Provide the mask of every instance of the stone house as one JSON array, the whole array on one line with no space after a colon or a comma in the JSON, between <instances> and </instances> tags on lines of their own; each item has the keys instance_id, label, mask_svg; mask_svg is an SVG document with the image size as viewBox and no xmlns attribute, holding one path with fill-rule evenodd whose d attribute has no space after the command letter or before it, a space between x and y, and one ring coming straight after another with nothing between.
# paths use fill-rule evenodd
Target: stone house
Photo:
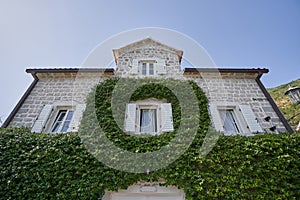
<instances>
[{"instance_id":1,"label":"stone house","mask_svg":"<svg viewBox=\"0 0 300 200\"><path fill-rule=\"evenodd\" d=\"M170 78L184 80L193 80L205 93L209 101L209 108L212 124L216 130L222 132L226 135L233 135L237 134L248 136L266 132L272 133L287 132L293 131L260 80L263 74L268 73L268 69L254 68L249 69L233 68L187 68L181 69L181 63L183 55L183 51L175 49L150 38L147 38L112 51L117 68L57 68L29 69L25 71L33 76L34 80L4 123L1 127L26 127L37 133L44 132L49 133L77 131L85 106L85 98L94 85L108 78L115 77L128 77L141 78L145 77L158 78ZM140 132L150 132L154 134L160 134L165 131L172 131L172 109L168 103L155 100L128 103L126 113L128 117L124 127L125 131ZM151 194L151 199L184 199L184 192L174 187L165 188L156 186L155 188L146 186L141 189L140 185L134 185L125 191L107 193L107 199L140 199Z\"/></svg>"}]
</instances>

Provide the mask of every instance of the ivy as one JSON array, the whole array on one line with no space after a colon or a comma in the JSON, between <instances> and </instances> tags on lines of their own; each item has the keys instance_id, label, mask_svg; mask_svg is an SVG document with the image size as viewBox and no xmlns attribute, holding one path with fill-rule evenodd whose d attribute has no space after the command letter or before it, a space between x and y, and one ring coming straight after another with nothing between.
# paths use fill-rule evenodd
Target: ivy
<instances>
[{"instance_id":1,"label":"ivy","mask_svg":"<svg viewBox=\"0 0 300 200\"><path fill-rule=\"evenodd\" d=\"M205 156L200 156L201 146L210 124L207 108L207 99L199 87L193 82L189 82L167 79L160 82L151 79L139 80L131 80L109 79L95 87L87 99L87 107L81 124L79 133L71 133L51 135L47 134L34 134L24 129L0 129L0 199L97 199L107 190L117 191L123 189L142 180L148 181L163 178L166 185L175 185L185 191L186 199L192 200L199 199L298 199L300 195L300 150L300 134L265 134L252 137L234 136L220 136L218 141L211 151ZM187 150L176 160L168 166L149 173L132 173L111 168L97 160L93 155L93 149L86 145L85 140L89 141L88 134L93 135L95 140L106 137L118 147L127 151L140 153L156 151L171 143L181 132L178 131L181 125L197 119L196 136ZM122 127L124 120L126 104L126 88L131 87L135 89L135 85L139 85L130 96L127 102L151 98L163 100L172 104L175 131L151 137L137 137L123 132ZM193 88L200 114L190 119L182 119L184 105L179 101L185 90L187 84ZM116 86L118 93L119 99L113 99ZM179 87L177 93L172 90L170 86ZM105 134L99 134L99 125ZM129 84L123 85L117 84L123 81ZM98 145L103 145L100 140L96 140ZM94 116L98 120L92 120Z\"/></svg>"},{"instance_id":2,"label":"ivy","mask_svg":"<svg viewBox=\"0 0 300 200\"><path fill-rule=\"evenodd\" d=\"M98 177L99 173L98 169L101 165L94 157L87 152L81 144L80 139L77 134L58 134L54 135L42 134L34 134L24 129L1 129L0 136L0 199L68 199L72 198L81 199L98 199L100 192L98 185Z\"/></svg>"},{"instance_id":3,"label":"ivy","mask_svg":"<svg viewBox=\"0 0 300 200\"><path fill-rule=\"evenodd\" d=\"M93 154L98 153L99 158L109 151L109 146L98 142L93 146L90 144L96 141L103 141L106 137L121 149L131 152L136 153L154 152L168 145L174 147L166 150L169 155L176 154L179 149L186 145L186 141L191 132L195 131L195 138L191 143L189 149L170 165L159 170L151 172L150 174L142 173L138 174L121 172L111 168L105 172L107 176L116 180L103 183L103 189L112 190L121 189L115 185L120 185L125 188L132 184L141 180L146 180L164 178L167 186L178 182L184 183L183 174L188 174L194 170L195 160L199 155L199 150L210 123L207 107L207 100L204 93L200 89L194 82L181 81L170 79L161 80L149 79L120 79L116 78L107 80L96 87L87 99L87 108L81 123L80 136L88 141L85 143ZM148 99L153 98L171 103L173 112L174 131L151 137L139 137L124 133L122 129L123 125L126 107L126 103L133 101ZM159 166L160 160L157 160L157 165L154 163L147 163L148 159L141 163L136 160L127 158L123 163L116 159L116 151L112 151L109 157L112 157L125 168L136 164L136 166L146 166L150 165ZM189 108L196 108L201 111L192 116L188 119L183 119L182 107ZM191 103L190 98L187 94L189 89L195 97L196 101ZM100 134L96 131L91 134L91 130L96 130L99 125L105 134ZM168 160L169 156L158 156L158 159ZM116 106L117 115L113 116L113 106ZM96 122L92 123L94 114L94 109L97 117ZM128 89L134 88L134 92L128 96ZM104 152L98 149L103 145ZM186 102L190 103L189 107L183 104ZM184 136L176 140L180 134ZM177 184L175 184L182 188L185 186ZM114 92L117 93L116 97L114 100ZM180 126L187 127L180 130ZM149 162L156 162L153 158ZM196 127L190 126L194 123ZM92 134L92 138L87 137ZM120 176L115 174L123 174Z\"/></svg>"}]
</instances>

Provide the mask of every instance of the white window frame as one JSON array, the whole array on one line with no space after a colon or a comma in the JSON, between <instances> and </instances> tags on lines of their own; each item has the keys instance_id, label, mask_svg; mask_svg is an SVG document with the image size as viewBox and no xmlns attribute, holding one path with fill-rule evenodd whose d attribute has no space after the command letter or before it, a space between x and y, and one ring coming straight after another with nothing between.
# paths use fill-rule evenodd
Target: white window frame
<instances>
[{"instance_id":1,"label":"white window frame","mask_svg":"<svg viewBox=\"0 0 300 200\"><path fill-rule=\"evenodd\" d=\"M139 63L139 69L140 75L145 76L152 76L156 75L156 65L157 61L155 60L140 60ZM153 73L149 73L152 71L150 71L150 67L152 67ZM144 71L144 67L146 68ZM145 70L145 74L144 72Z\"/></svg>"},{"instance_id":2,"label":"white window frame","mask_svg":"<svg viewBox=\"0 0 300 200\"><path fill-rule=\"evenodd\" d=\"M237 113L236 108L232 107L228 107L224 108L218 108L219 115L221 119L222 123L223 127L222 125L225 135L240 134L241 134L243 129L242 129L240 120L239 119L237 116ZM221 112L224 111L222 112L227 112L231 113L231 115L233 119L235 127L237 131L235 132L227 132L225 126L225 121L226 119L222 116Z\"/></svg>"},{"instance_id":3,"label":"white window frame","mask_svg":"<svg viewBox=\"0 0 300 200\"><path fill-rule=\"evenodd\" d=\"M63 133L68 132L70 125L74 115L74 109L58 109L54 121L51 126L49 130L50 133ZM54 129L55 127L58 122L59 124L58 128L55 132ZM60 120L62 113L65 113L63 118ZM65 130L62 129L65 127L66 123L68 123L68 124ZM68 119L68 117L71 113L72 117Z\"/></svg>"},{"instance_id":4,"label":"white window frame","mask_svg":"<svg viewBox=\"0 0 300 200\"><path fill-rule=\"evenodd\" d=\"M157 105L153 104L152 105L146 104L137 104L136 115L136 125L137 123L136 129L136 133L144 134L149 132L142 132L141 121L141 116L142 110L147 109L156 110L155 114L156 114L155 118L156 122L155 121L156 125L155 125L156 130L153 132L151 132L149 133L155 135L159 133L160 127L160 123L161 119L160 114L161 116L160 107L157 103Z\"/></svg>"},{"instance_id":5,"label":"white window frame","mask_svg":"<svg viewBox=\"0 0 300 200\"><path fill-rule=\"evenodd\" d=\"M142 58L136 58L132 59L130 65L131 69L130 73L133 75L136 75L144 77L147 76L152 76L163 75L167 74L167 71L165 59L160 58L156 57L150 58L144 57L140 57ZM143 73L143 63L146 63L146 73ZM150 72L150 64L153 64L153 74L151 73Z\"/></svg>"},{"instance_id":6,"label":"white window frame","mask_svg":"<svg viewBox=\"0 0 300 200\"><path fill-rule=\"evenodd\" d=\"M59 126L61 127L55 132L52 131L56 122L57 122L58 116L62 110L63 111L66 110L66 114L63 119L62 122L63 123L65 123L66 118L69 112L72 111L73 113L73 115L70 121L69 125L67 129L68 130L63 132L68 132L71 122L74 116L75 110L76 109L72 106L56 106L55 110L51 116L50 115L50 119L46 128L46 132L49 133L55 134L56 133L63 133L61 130L63 126Z\"/></svg>"}]
</instances>

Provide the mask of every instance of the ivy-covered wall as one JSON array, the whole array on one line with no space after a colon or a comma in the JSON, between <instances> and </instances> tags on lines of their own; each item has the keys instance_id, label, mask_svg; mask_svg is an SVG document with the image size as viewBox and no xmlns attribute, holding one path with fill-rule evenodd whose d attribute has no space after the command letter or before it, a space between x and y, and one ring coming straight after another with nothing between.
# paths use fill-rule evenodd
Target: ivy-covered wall
<instances>
[{"instance_id":1,"label":"ivy-covered wall","mask_svg":"<svg viewBox=\"0 0 300 200\"><path fill-rule=\"evenodd\" d=\"M85 150L77 134L73 133L52 135L42 134L33 134L23 129L0 129L0 199L96 199L101 195L104 188L115 190L126 187L141 179L146 180L154 176L163 176L171 184L179 186L184 189L188 199L300 199L300 163L299 158L300 134L286 134L274 135L268 134L251 137L241 137L237 136L227 137L221 136L212 151L205 158L194 157L195 162L187 164L190 171L180 171L186 163L181 159L166 169L148 174L134 174L113 170L103 165Z\"/></svg>"},{"instance_id":2,"label":"ivy-covered wall","mask_svg":"<svg viewBox=\"0 0 300 200\"><path fill-rule=\"evenodd\" d=\"M170 79L159 80L153 79L122 79L117 78L107 80L97 86L87 99L87 105L80 127L79 133L81 137L91 153L99 159L105 161L108 166L129 172L145 172L149 170L161 168L162 160L170 163L175 160L174 165L182 171L189 171L191 170L186 163L191 162L198 153L203 139L210 124L210 120L207 108L207 100L205 95L195 83ZM133 135L123 132L126 103L133 101L148 99L153 98L166 101L172 104L174 131L151 137L147 137L147 135ZM157 151L157 153L143 157L139 159L135 156L130 157L129 153L124 155L124 151L130 152L135 154L152 152ZM121 151L115 150L111 144L107 141L107 137ZM189 147L187 152L181 155L184 150ZM180 160L173 159L178 157L182 156Z\"/></svg>"},{"instance_id":3,"label":"ivy-covered wall","mask_svg":"<svg viewBox=\"0 0 300 200\"><path fill-rule=\"evenodd\" d=\"M167 185L174 185L185 190L186 199L194 200L199 199L299 199L300 195L300 149L300 134L265 134L252 137L232 136L220 136L215 146L205 157L199 156L199 152L210 123L207 111L207 99L195 83L189 82L196 96L200 114L190 119L182 119L183 113L179 99L181 98L179 94L184 91L184 87L176 94L165 85L171 84L179 87L184 84L174 80L158 83L152 80L144 80L140 87L129 97L132 101L151 97L159 99L164 99L172 103L175 131L152 137L137 137L124 133L118 124L122 122L123 113L119 115L120 119L113 119L112 103L113 91L119 79L110 79L97 86L87 99L87 106L79 133L72 133L51 135L47 134L35 134L23 129L0 129L0 199L97 199L103 195L104 190L112 190L125 189L129 186L141 180L149 181L161 178L165 179ZM186 151L175 162L161 169L148 173L132 173L111 168L98 161L93 155L97 156L87 144L89 140L88 133L97 139L101 139L105 136L117 146L127 151L141 153L155 151L167 145L179 134L178 130L182 123L189 125L190 120L197 120L196 137ZM94 118L90 111L96 107L97 123L90 119ZM125 99L120 98L120 112L124 112L126 103L121 103ZM104 134L99 133L99 129L95 127L100 125ZM118 91L123 91L121 85ZM100 140L96 143L102 145ZM185 134L190 134L187 129ZM173 145L180 145L180 142Z\"/></svg>"}]
</instances>

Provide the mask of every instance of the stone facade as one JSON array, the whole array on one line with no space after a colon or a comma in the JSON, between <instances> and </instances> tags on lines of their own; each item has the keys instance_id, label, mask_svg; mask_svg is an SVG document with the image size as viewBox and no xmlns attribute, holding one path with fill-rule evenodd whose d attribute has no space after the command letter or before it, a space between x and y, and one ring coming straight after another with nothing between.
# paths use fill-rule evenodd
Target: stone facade
<instances>
[{"instance_id":1,"label":"stone facade","mask_svg":"<svg viewBox=\"0 0 300 200\"><path fill-rule=\"evenodd\" d=\"M132 73L133 59L147 59L152 60L159 59L163 60L166 68L166 72L162 74L156 73L151 77L156 78L170 78L188 80L194 80L206 94L210 103L225 102L250 105L258 123L264 131L271 132L283 132L288 130L287 126L279 115L275 110L269 99L259 86L257 81L261 75L258 70L243 71L235 72L236 70L221 71L217 69L209 71L195 70L189 73L187 70L181 70L181 60L183 52L155 41L150 38L137 42L116 50L113 50L117 67L114 73L94 72L80 72L76 73L71 70L62 69L58 69L54 72L48 71L38 70L33 74L38 80L35 86L20 104L15 113L12 113L11 117L4 126L17 127L21 126L31 128L45 104L83 104L92 87L106 78L115 76L122 77L141 77L140 73ZM272 126L277 126L276 131L269 131ZM267 116L271 117L270 121L264 120Z\"/></svg>"},{"instance_id":2,"label":"stone facade","mask_svg":"<svg viewBox=\"0 0 300 200\"><path fill-rule=\"evenodd\" d=\"M44 105L48 104L67 105L74 105L84 103L87 95L91 90L94 85L100 82L105 78L102 73L82 73L37 73L36 75L39 79L37 83L27 98L10 123L9 126L14 127L24 127L31 128L36 120Z\"/></svg>"},{"instance_id":3,"label":"stone facade","mask_svg":"<svg viewBox=\"0 0 300 200\"><path fill-rule=\"evenodd\" d=\"M277 127L277 131L281 132L285 132L287 131L285 127L274 110L272 106L258 85L255 79L258 74L250 74L228 73L221 73L217 72L213 74L202 74L202 76L195 76L191 75L186 77L191 80L194 80L198 85L205 93L210 103L216 102L228 102L228 104L236 103L239 104L246 104L250 105L255 115L258 122L264 131L269 132L273 132L268 128L275 126ZM270 121L266 121L265 118L268 116L272 117Z\"/></svg>"}]
</instances>

